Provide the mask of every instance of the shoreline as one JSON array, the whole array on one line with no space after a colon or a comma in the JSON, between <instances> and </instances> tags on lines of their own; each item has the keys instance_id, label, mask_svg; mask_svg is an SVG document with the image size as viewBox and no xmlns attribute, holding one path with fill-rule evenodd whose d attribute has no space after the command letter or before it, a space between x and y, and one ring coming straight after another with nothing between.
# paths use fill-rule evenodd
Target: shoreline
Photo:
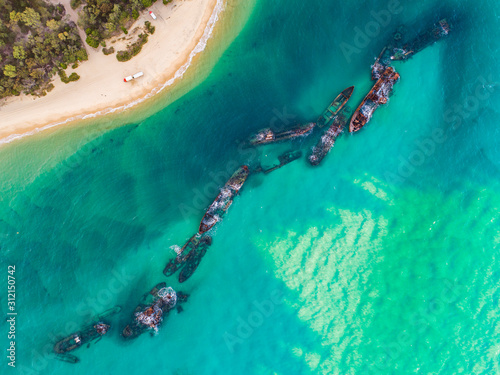
<instances>
[{"instance_id":1,"label":"shoreline","mask_svg":"<svg viewBox=\"0 0 500 375\"><path fill-rule=\"evenodd\" d=\"M109 114L122 112L144 102L175 83L184 76L196 55L204 50L224 7L224 0L191 0L187 1L174 2L168 6L161 5L160 10L152 7L158 19L168 25L177 26L176 30L154 22L149 16L148 12L144 12L135 24L139 24L149 19L156 28L155 34L151 35L148 42L139 54L127 62L117 62L115 55L104 56L99 47L98 51L86 46L89 53L89 61L83 62L81 66L74 71L83 77L78 81L68 84L61 83L56 75L54 81L55 89L42 99L24 95L20 97L8 98L0 108L0 145L10 143L16 140L62 125L85 119L100 117ZM146 76L124 84L123 77L140 70L144 71ZM168 35L171 43L163 48L157 48L160 42ZM112 58L107 69L101 69L103 61L107 58ZM163 64L169 59L173 61L169 68L163 70ZM91 74L101 70L105 70L96 78ZM66 113L59 111L59 106L66 107ZM74 96L73 101L67 102L70 95ZM191 16L190 22L186 22L186 15ZM155 77L155 70L160 70L159 75ZM204 7L200 12L200 1ZM106 95L97 93L105 90ZM195 30L185 30L190 26ZM163 56L170 52L170 57ZM184 42L181 46L174 44ZM103 101L103 96L107 98L109 94L109 98ZM122 69L116 71L117 66ZM123 91L130 88L130 92ZM102 82L97 80L102 77Z\"/></svg>"}]
</instances>

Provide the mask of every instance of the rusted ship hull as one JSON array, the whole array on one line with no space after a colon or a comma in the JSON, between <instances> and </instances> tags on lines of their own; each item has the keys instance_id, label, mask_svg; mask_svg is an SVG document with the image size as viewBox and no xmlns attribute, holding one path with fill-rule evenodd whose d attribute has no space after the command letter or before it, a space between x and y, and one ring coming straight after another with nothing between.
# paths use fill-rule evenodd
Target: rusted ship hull
<instances>
[{"instance_id":1,"label":"rusted ship hull","mask_svg":"<svg viewBox=\"0 0 500 375\"><path fill-rule=\"evenodd\" d=\"M177 300L177 296L175 292L172 288L167 288L165 283L163 282L156 285L149 293L150 297L153 300L144 304L139 304L134 311L133 316L133 321L124 328L121 335L126 339L133 339L148 331L154 330L157 331L163 319L176 304Z\"/></svg>"},{"instance_id":2,"label":"rusted ship hull","mask_svg":"<svg viewBox=\"0 0 500 375\"><path fill-rule=\"evenodd\" d=\"M211 245L212 241L211 237L207 235L203 236L197 234L191 238L184 246L177 257L169 261L163 272L166 277L170 276L181 269L181 274L183 274L184 281L188 279L194 271L197 266L190 271L184 271L185 268L192 268L195 261L199 256L201 254L200 260L206 253L209 246ZM189 274L189 276L185 276Z\"/></svg>"},{"instance_id":3,"label":"rusted ship hull","mask_svg":"<svg viewBox=\"0 0 500 375\"><path fill-rule=\"evenodd\" d=\"M182 283L188 280L193 274L199 265L202 259L205 255L207 251L209 245L204 246L200 246L193 250L187 255L185 265L182 269L179 275L179 282Z\"/></svg>"},{"instance_id":4,"label":"rusted ship hull","mask_svg":"<svg viewBox=\"0 0 500 375\"><path fill-rule=\"evenodd\" d=\"M399 79L399 74L392 67L388 67L374 85L373 87L364 99L353 115L350 122L349 128L350 132L357 132L370 120L374 112L380 104L384 104L387 102L393 86L395 82Z\"/></svg>"},{"instance_id":5,"label":"rusted ship hull","mask_svg":"<svg viewBox=\"0 0 500 375\"><path fill-rule=\"evenodd\" d=\"M338 115L347 102L351 96L354 89L354 85L345 89L339 94L318 119L317 122L318 127L330 126L335 117Z\"/></svg>"},{"instance_id":6,"label":"rusted ship hull","mask_svg":"<svg viewBox=\"0 0 500 375\"><path fill-rule=\"evenodd\" d=\"M212 228L217 222L221 220L223 216L233 201L234 197L240 190L247 178L250 172L248 167L244 165L237 170L231 177L221 190L221 192L210 206L202 219L199 228L199 234L203 234Z\"/></svg>"},{"instance_id":7,"label":"rusted ship hull","mask_svg":"<svg viewBox=\"0 0 500 375\"><path fill-rule=\"evenodd\" d=\"M314 128L315 123L309 123L309 124L298 126L288 130L279 133L275 133L274 131L269 128L263 129L251 137L248 143L253 146L263 145L271 143L279 142L292 139L303 136L306 136L310 134Z\"/></svg>"},{"instance_id":8,"label":"rusted ship hull","mask_svg":"<svg viewBox=\"0 0 500 375\"><path fill-rule=\"evenodd\" d=\"M68 354L70 352L78 348L99 340L107 333L111 326L103 321L104 319L121 311L121 307L116 306L113 308L108 310L104 313L97 316L96 321L86 328L80 331L73 333L70 335L59 341L55 344L53 349L56 354L58 359L71 363L76 363L80 360L75 356Z\"/></svg>"},{"instance_id":9,"label":"rusted ship hull","mask_svg":"<svg viewBox=\"0 0 500 375\"><path fill-rule=\"evenodd\" d=\"M176 257L168 262L163 272L166 277L170 276L177 272L180 269L184 267L189 259L191 253L194 252L199 251L199 248L206 248L211 245L212 240L210 236L200 236L197 232L197 234L190 238L187 243L183 246Z\"/></svg>"},{"instance_id":10,"label":"rusted ship hull","mask_svg":"<svg viewBox=\"0 0 500 375\"><path fill-rule=\"evenodd\" d=\"M334 145L336 138L341 134L346 123L348 118L342 115L338 115L335 119L333 123L320 139L317 144L313 149L308 159L311 165L315 166L319 165L324 158L328 153Z\"/></svg>"},{"instance_id":11,"label":"rusted ship hull","mask_svg":"<svg viewBox=\"0 0 500 375\"><path fill-rule=\"evenodd\" d=\"M383 49L372 66L371 75L372 80L378 80L381 76L387 67L388 66L387 62L387 58L389 58L388 53L388 49L389 48L385 47Z\"/></svg>"}]
</instances>

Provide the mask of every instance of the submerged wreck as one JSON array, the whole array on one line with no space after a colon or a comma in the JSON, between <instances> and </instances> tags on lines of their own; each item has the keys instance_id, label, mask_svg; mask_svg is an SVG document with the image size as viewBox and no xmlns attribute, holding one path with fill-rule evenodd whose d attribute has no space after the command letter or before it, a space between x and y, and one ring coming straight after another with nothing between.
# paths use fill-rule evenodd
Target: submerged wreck
<instances>
[{"instance_id":1,"label":"submerged wreck","mask_svg":"<svg viewBox=\"0 0 500 375\"><path fill-rule=\"evenodd\" d=\"M393 55L389 58L392 60L406 60L413 56L414 54L419 52L449 34L451 28L446 19L442 19L431 29L417 36L415 39L399 48L394 48Z\"/></svg>"},{"instance_id":2,"label":"submerged wreck","mask_svg":"<svg viewBox=\"0 0 500 375\"><path fill-rule=\"evenodd\" d=\"M261 130L255 134L250 137L249 141L248 141L250 145L255 146L278 142L292 139L303 136L306 136L310 134L316 124L314 123L309 123L305 125L300 125L290 129L282 132L276 133L270 128L266 128Z\"/></svg>"},{"instance_id":3,"label":"submerged wreck","mask_svg":"<svg viewBox=\"0 0 500 375\"><path fill-rule=\"evenodd\" d=\"M383 73L352 116L349 127L350 132L357 132L371 119L373 112L377 109L379 105L387 103L390 94L394 84L399 78L399 74L391 67L387 67Z\"/></svg>"},{"instance_id":4,"label":"submerged wreck","mask_svg":"<svg viewBox=\"0 0 500 375\"><path fill-rule=\"evenodd\" d=\"M235 195L239 192L244 183L248 177L250 172L248 166L244 165L237 170L221 189L220 193L215 200L210 206L203 217L199 227L199 234L203 234L209 230L219 221L220 221L227 210L232 203Z\"/></svg>"},{"instance_id":5,"label":"submerged wreck","mask_svg":"<svg viewBox=\"0 0 500 375\"><path fill-rule=\"evenodd\" d=\"M278 156L279 164L274 166L269 169L263 171L264 174L267 174L284 166L285 165L290 163L298 159L302 156L302 151L298 150L299 151L290 151L286 152L283 154Z\"/></svg>"},{"instance_id":6,"label":"submerged wreck","mask_svg":"<svg viewBox=\"0 0 500 375\"><path fill-rule=\"evenodd\" d=\"M122 332L122 336L127 339L132 339L137 337L147 331L157 332L164 318L176 305L178 298L183 302L187 299L187 295L179 293L179 297L177 294L171 287L166 287L166 283L164 282L158 284L147 294L143 298L146 303L138 305L134 311L133 316L133 321L124 328Z\"/></svg>"},{"instance_id":7,"label":"submerged wreck","mask_svg":"<svg viewBox=\"0 0 500 375\"><path fill-rule=\"evenodd\" d=\"M78 357L68 353L82 346L87 345L87 347L93 342L97 342L107 333L111 326L109 322L105 319L121 311L121 307L117 306L111 309L110 309L96 317L95 321L87 327L80 331L75 332L59 341L55 344L53 350L57 354L56 358L63 361L71 363L75 363L79 362Z\"/></svg>"},{"instance_id":8,"label":"submerged wreck","mask_svg":"<svg viewBox=\"0 0 500 375\"><path fill-rule=\"evenodd\" d=\"M334 145L336 138L341 134L346 123L347 123L348 117L344 115L340 114L335 119L333 123L329 128L322 136L318 142L313 148L311 153L308 159L311 165L315 166L319 165L322 160L328 153Z\"/></svg>"},{"instance_id":9,"label":"submerged wreck","mask_svg":"<svg viewBox=\"0 0 500 375\"><path fill-rule=\"evenodd\" d=\"M164 275L168 277L172 275L180 269L187 265L193 257L193 254L198 253L203 253L203 256L206 252L206 249L212 244L212 239L209 235L201 236L197 233L196 235L192 236L184 246L180 250L175 258L170 260L169 261L163 271Z\"/></svg>"},{"instance_id":10,"label":"submerged wreck","mask_svg":"<svg viewBox=\"0 0 500 375\"><path fill-rule=\"evenodd\" d=\"M207 235L203 235L197 234L190 238L186 244L180 250L176 258L170 260L167 264L163 272L166 277L171 276L180 269L182 269L178 279L181 283L187 280L195 271L212 242L212 238Z\"/></svg>"},{"instance_id":11,"label":"submerged wreck","mask_svg":"<svg viewBox=\"0 0 500 375\"><path fill-rule=\"evenodd\" d=\"M387 60L391 57L387 54L388 48L384 47L380 54L377 58L375 62L372 66L371 75L371 79L374 80L378 80L382 75L385 70L389 65L389 61Z\"/></svg>"},{"instance_id":12,"label":"submerged wreck","mask_svg":"<svg viewBox=\"0 0 500 375\"><path fill-rule=\"evenodd\" d=\"M265 174L271 173L272 172L295 160L299 159L302 155L302 151L298 150L296 151L288 151L278 156L279 164L273 166L267 169L263 168L259 163L259 165L255 170L256 174L261 172Z\"/></svg>"},{"instance_id":13,"label":"submerged wreck","mask_svg":"<svg viewBox=\"0 0 500 375\"><path fill-rule=\"evenodd\" d=\"M451 27L446 19L442 19L431 29L417 36L414 40L401 44L402 34L401 28L394 33L393 42L389 45L383 48L383 49L372 66L372 80L376 80L379 79L387 67L394 61L406 61L416 53L421 51L449 34Z\"/></svg>"},{"instance_id":14,"label":"submerged wreck","mask_svg":"<svg viewBox=\"0 0 500 375\"><path fill-rule=\"evenodd\" d=\"M318 127L330 126L335 117L338 115L351 96L354 89L354 85L345 89L339 94L318 119L317 122Z\"/></svg>"},{"instance_id":15,"label":"submerged wreck","mask_svg":"<svg viewBox=\"0 0 500 375\"><path fill-rule=\"evenodd\" d=\"M209 246L211 245L211 237L205 236L198 242L200 243L187 254L185 259L184 266L180 272L178 280L182 283L188 280L192 275L199 265L202 259L205 255Z\"/></svg>"}]
</instances>

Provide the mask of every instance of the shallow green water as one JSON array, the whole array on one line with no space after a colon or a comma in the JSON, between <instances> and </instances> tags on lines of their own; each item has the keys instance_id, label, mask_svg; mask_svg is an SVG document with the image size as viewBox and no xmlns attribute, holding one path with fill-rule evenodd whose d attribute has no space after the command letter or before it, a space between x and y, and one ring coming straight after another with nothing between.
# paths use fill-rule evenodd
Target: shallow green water
<instances>
[{"instance_id":1,"label":"shallow green water","mask_svg":"<svg viewBox=\"0 0 500 375\"><path fill-rule=\"evenodd\" d=\"M429 1L402 3L389 22L362 47L354 41L357 26L363 30L375 17L369 12L389 9L386 2L275 1L269 5L259 0L246 27L217 63L209 77L189 93L141 123L119 124L104 119L85 129L58 130L49 135L38 135L0 148L0 169L3 177L0 207L1 264L6 281L6 264L17 265L17 369L10 372L30 374L338 374L500 374L499 267L500 221L498 121L499 96L499 13L495 1ZM252 175L222 223L213 232L213 244L193 277L180 287L174 278L165 279L161 272L175 245L181 246L196 230L203 213L229 174L241 163L272 165L278 152L301 147L306 153L317 138L255 150L241 150L237 143L259 128L314 120L344 87L357 85L349 106L355 107L370 88L370 65L397 25L404 24L408 33L415 33L444 16L455 25L449 37L395 67L401 76L388 105L380 107L367 127L355 135L344 134L318 169L310 167L303 158L269 175ZM163 280L191 295L181 314L171 313L157 336L144 335L129 343L118 336L144 292ZM91 316L117 304L124 308L109 336L94 346L76 352L82 363L72 365L56 361L49 353L54 342L89 321ZM339 46L341 41L358 49L346 58ZM0 295L2 311L6 309L6 293ZM7 349L6 333L0 340Z\"/></svg>"}]
</instances>

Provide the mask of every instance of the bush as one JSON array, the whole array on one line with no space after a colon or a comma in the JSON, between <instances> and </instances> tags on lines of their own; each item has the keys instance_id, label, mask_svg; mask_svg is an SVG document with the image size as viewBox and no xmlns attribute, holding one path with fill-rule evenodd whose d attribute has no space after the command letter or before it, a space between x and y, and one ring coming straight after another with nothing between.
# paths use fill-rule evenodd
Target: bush
<instances>
[{"instance_id":1,"label":"bush","mask_svg":"<svg viewBox=\"0 0 500 375\"><path fill-rule=\"evenodd\" d=\"M100 44L101 44L102 47L106 47L106 43L103 39Z\"/></svg>"},{"instance_id":2,"label":"bush","mask_svg":"<svg viewBox=\"0 0 500 375\"><path fill-rule=\"evenodd\" d=\"M153 0L141 0L142 4L145 7L143 8L147 8L151 6L153 2L151 1Z\"/></svg>"},{"instance_id":3,"label":"bush","mask_svg":"<svg viewBox=\"0 0 500 375\"><path fill-rule=\"evenodd\" d=\"M139 16L139 13L138 12L135 8L132 12L132 18L133 16L134 20L137 20Z\"/></svg>"},{"instance_id":4,"label":"bush","mask_svg":"<svg viewBox=\"0 0 500 375\"><path fill-rule=\"evenodd\" d=\"M58 74L59 74L60 77L62 82L66 83L70 83L70 82L79 80L80 76L76 73L72 72L68 78L64 70L59 70Z\"/></svg>"},{"instance_id":5,"label":"bush","mask_svg":"<svg viewBox=\"0 0 500 375\"><path fill-rule=\"evenodd\" d=\"M155 26L152 26L150 21L145 21L145 25L146 29L147 32L152 35L153 33L154 35L155 30Z\"/></svg>"},{"instance_id":6,"label":"bush","mask_svg":"<svg viewBox=\"0 0 500 375\"><path fill-rule=\"evenodd\" d=\"M93 36L89 35L86 39L86 43L90 46L94 48L98 48L99 46L99 40L95 39Z\"/></svg>"},{"instance_id":7,"label":"bush","mask_svg":"<svg viewBox=\"0 0 500 375\"><path fill-rule=\"evenodd\" d=\"M139 34L139 39L130 46L128 48L126 51L118 51L117 56L118 61L124 62L129 60L134 56L138 54L142 50L142 46L148 41L148 35L146 34Z\"/></svg>"},{"instance_id":8,"label":"bush","mask_svg":"<svg viewBox=\"0 0 500 375\"><path fill-rule=\"evenodd\" d=\"M60 62L60 65L62 69L66 69L67 68L67 64L62 62L61 64Z\"/></svg>"},{"instance_id":9,"label":"bush","mask_svg":"<svg viewBox=\"0 0 500 375\"><path fill-rule=\"evenodd\" d=\"M78 66L78 63L74 63L72 66L72 69L74 69L78 68L79 64Z\"/></svg>"},{"instance_id":10,"label":"bush","mask_svg":"<svg viewBox=\"0 0 500 375\"><path fill-rule=\"evenodd\" d=\"M128 33L127 29L123 26L121 26L121 30L125 33L123 34L128 34Z\"/></svg>"},{"instance_id":11,"label":"bush","mask_svg":"<svg viewBox=\"0 0 500 375\"><path fill-rule=\"evenodd\" d=\"M81 4L81 0L71 0L70 3L71 8L74 9L78 8Z\"/></svg>"},{"instance_id":12,"label":"bush","mask_svg":"<svg viewBox=\"0 0 500 375\"><path fill-rule=\"evenodd\" d=\"M173 1L171 0L163 0L163 4L166 5L170 3L171 2Z\"/></svg>"},{"instance_id":13,"label":"bush","mask_svg":"<svg viewBox=\"0 0 500 375\"><path fill-rule=\"evenodd\" d=\"M74 73L71 73L68 79L71 83L71 81L76 81L80 79L80 77L77 73L73 72Z\"/></svg>"},{"instance_id":14,"label":"bush","mask_svg":"<svg viewBox=\"0 0 500 375\"><path fill-rule=\"evenodd\" d=\"M103 48L103 50L102 50L105 55L109 55L114 53L115 51L113 46L112 46L108 48Z\"/></svg>"},{"instance_id":15,"label":"bush","mask_svg":"<svg viewBox=\"0 0 500 375\"><path fill-rule=\"evenodd\" d=\"M116 57L118 61L123 62L130 60L132 57L132 55L128 52L130 51L118 51Z\"/></svg>"}]
</instances>

